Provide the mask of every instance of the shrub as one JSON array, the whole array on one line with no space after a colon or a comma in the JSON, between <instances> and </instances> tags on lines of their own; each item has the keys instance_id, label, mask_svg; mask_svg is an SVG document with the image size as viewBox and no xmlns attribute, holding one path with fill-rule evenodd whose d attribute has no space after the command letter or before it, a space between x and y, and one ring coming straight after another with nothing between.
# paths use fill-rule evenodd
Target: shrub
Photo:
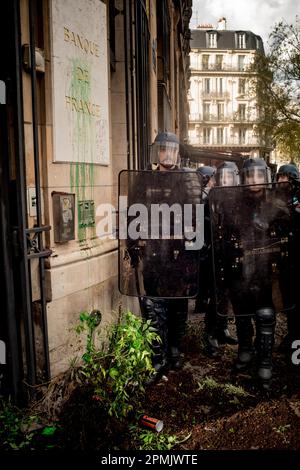
<instances>
[{"instance_id":1,"label":"shrub","mask_svg":"<svg viewBox=\"0 0 300 470\"><path fill-rule=\"evenodd\" d=\"M151 360L153 342L158 341L159 337L149 321L145 321L129 311L120 314L117 324L110 326L108 332L108 346L107 350L96 349L94 339L95 323L85 311L80 316L80 323L76 329L78 333L87 330L87 340L86 351L82 357L84 364L80 370L81 379L84 384L92 386L94 399L104 406L109 415L121 419L127 416L129 412L138 407L140 394L144 392L144 384L154 371Z\"/></svg>"}]
</instances>

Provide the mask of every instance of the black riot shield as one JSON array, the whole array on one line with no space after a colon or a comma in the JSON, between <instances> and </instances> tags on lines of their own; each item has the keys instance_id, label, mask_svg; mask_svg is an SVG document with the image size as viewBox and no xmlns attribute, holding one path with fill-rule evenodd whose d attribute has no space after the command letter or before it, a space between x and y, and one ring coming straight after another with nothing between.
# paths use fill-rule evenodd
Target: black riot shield
<instances>
[{"instance_id":1,"label":"black riot shield","mask_svg":"<svg viewBox=\"0 0 300 470\"><path fill-rule=\"evenodd\" d=\"M122 171L119 175L119 289L122 294L134 296L147 296L155 298L183 298L196 297L198 290L199 252L204 243L203 222L203 206L200 202L201 187L198 175L193 171Z\"/></svg>"},{"instance_id":2,"label":"black riot shield","mask_svg":"<svg viewBox=\"0 0 300 470\"><path fill-rule=\"evenodd\" d=\"M291 249L293 242L291 208L292 193L290 185L286 183L277 184L230 187L217 187L212 190L209 197L210 201L214 278L214 302L218 314L223 315L230 313L237 315L252 315L260 308L271 307L278 311L293 308L293 299L284 293L285 280L292 276Z\"/></svg>"}]
</instances>

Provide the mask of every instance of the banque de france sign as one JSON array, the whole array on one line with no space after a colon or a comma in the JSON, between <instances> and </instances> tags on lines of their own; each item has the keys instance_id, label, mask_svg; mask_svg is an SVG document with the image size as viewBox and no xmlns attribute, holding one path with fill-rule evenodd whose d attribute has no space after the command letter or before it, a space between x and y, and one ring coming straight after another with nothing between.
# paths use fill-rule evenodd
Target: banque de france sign
<instances>
[{"instance_id":1,"label":"banque de france sign","mask_svg":"<svg viewBox=\"0 0 300 470\"><path fill-rule=\"evenodd\" d=\"M52 40L53 114L54 162L74 162L91 163L107 165L109 161L109 145L108 94L108 69L107 46L106 6L99 0L52 0Z\"/></svg>"}]
</instances>

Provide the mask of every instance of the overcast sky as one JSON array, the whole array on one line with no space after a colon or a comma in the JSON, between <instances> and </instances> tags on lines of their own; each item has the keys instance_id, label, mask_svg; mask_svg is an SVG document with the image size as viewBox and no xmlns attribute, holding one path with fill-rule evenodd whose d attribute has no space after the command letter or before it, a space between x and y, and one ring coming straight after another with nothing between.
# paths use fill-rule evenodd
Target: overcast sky
<instances>
[{"instance_id":1,"label":"overcast sky","mask_svg":"<svg viewBox=\"0 0 300 470\"><path fill-rule=\"evenodd\" d=\"M267 45L268 37L275 23L283 19L289 22L294 22L296 14L300 15L300 0L193 0L193 15L191 21L191 29L194 29L198 23L212 23L215 27L219 18L224 16L227 20L227 29L241 29L250 30L254 33L260 35L264 41L265 49L267 49Z\"/></svg>"}]
</instances>

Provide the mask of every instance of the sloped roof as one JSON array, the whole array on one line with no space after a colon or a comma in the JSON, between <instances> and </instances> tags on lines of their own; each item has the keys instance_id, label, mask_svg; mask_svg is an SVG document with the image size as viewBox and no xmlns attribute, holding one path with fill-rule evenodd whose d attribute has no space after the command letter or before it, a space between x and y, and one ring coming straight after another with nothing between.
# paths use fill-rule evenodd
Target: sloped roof
<instances>
[{"instance_id":1,"label":"sloped roof","mask_svg":"<svg viewBox=\"0 0 300 470\"><path fill-rule=\"evenodd\" d=\"M246 50L258 50L262 53L264 53L264 49L263 42L260 36L255 34L251 31L239 30L227 30L205 29L195 29L191 31L191 39L190 44L191 48L207 49L207 33L212 32L217 33L217 48L208 48L212 50L225 49L239 50L241 51L245 50L237 47L236 39L238 33L245 33L246 37Z\"/></svg>"}]
</instances>

